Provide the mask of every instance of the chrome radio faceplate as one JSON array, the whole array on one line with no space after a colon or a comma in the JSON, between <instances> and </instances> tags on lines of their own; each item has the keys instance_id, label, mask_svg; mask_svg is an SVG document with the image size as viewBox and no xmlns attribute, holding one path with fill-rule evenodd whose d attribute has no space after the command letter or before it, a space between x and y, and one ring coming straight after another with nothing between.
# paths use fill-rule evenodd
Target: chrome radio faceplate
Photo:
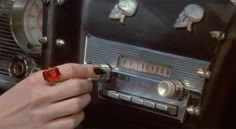
<instances>
[{"instance_id":1,"label":"chrome radio faceplate","mask_svg":"<svg viewBox=\"0 0 236 129\"><path fill-rule=\"evenodd\" d=\"M84 63L101 64L109 64L112 68L113 77L109 82L101 83L102 87L100 90L101 95L120 101L125 101L135 105L151 109L163 115L183 121L185 113L185 110L189 101L189 91L200 93L204 83L204 79L195 72L200 68L208 69L209 62L162 52L153 50L118 42L107 40L89 35L86 39L84 58ZM177 92L176 96L171 92ZM161 93L166 91L166 95ZM171 89L173 85L174 89L172 91Z\"/></svg>"}]
</instances>

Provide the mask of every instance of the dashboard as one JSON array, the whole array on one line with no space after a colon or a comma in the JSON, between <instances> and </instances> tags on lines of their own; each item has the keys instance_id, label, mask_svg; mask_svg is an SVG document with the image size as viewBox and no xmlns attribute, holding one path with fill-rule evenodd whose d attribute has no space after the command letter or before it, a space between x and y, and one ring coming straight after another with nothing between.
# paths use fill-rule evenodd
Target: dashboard
<instances>
[{"instance_id":1,"label":"dashboard","mask_svg":"<svg viewBox=\"0 0 236 129\"><path fill-rule=\"evenodd\" d=\"M86 118L81 127L86 128L181 128L218 127L217 121L223 125L233 125L227 115L223 117L223 113L232 109L232 91L233 81L232 76L235 72L234 62L232 55L235 45L226 46L233 43L235 38L234 33L236 29L234 20L236 15L235 2L228 0L156 0L64 0L44 0L0 0L0 88L4 92L32 73L42 69L70 62L86 64L98 64L105 72L102 79L94 82L95 87L92 96L92 102L85 110ZM225 108L218 106L224 102L228 104ZM228 96L224 100L218 94ZM230 85L224 86L226 82Z\"/></svg>"}]
</instances>

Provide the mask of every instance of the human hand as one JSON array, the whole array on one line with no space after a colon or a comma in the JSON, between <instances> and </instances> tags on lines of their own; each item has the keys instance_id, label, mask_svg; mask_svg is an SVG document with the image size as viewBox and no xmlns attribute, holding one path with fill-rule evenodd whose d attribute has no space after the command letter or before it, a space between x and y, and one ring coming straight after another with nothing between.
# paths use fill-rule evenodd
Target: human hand
<instances>
[{"instance_id":1,"label":"human hand","mask_svg":"<svg viewBox=\"0 0 236 129\"><path fill-rule=\"evenodd\" d=\"M55 85L50 87L44 80L42 75L42 71L33 74L19 83L0 97L0 128L3 129L72 129L82 122L84 118L83 108L85 108L89 103L91 99L90 94L89 94L92 90L92 83L87 78L92 78L97 76L94 72L94 66L92 65L68 64L58 66L61 73L60 82Z\"/></svg>"}]
</instances>

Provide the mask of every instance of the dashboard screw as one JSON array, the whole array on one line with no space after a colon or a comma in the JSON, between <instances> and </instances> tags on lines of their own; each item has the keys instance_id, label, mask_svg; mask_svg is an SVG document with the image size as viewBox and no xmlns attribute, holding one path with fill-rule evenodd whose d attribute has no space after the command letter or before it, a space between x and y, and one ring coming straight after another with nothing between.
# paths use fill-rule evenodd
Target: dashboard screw
<instances>
[{"instance_id":1,"label":"dashboard screw","mask_svg":"<svg viewBox=\"0 0 236 129\"><path fill-rule=\"evenodd\" d=\"M45 44L49 41L48 40L46 36L44 36L42 37L38 40L41 44Z\"/></svg>"},{"instance_id":2,"label":"dashboard screw","mask_svg":"<svg viewBox=\"0 0 236 129\"><path fill-rule=\"evenodd\" d=\"M65 45L65 41L62 39L57 39L56 41L56 45L59 47L61 47Z\"/></svg>"},{"instance_id":3,"label":"dashboard screw","mask_svg":"<svg viewBox=\"0 0 236 129\"><path fill-rule=\"evenodd\" d=\"M210 77L211 72L205 69L201 68L197 70L196 73L201 77L207 79L211 78Z\"/></svg>"},{"instance_id":4,"label":"dashboard screw","mask_svg":"<svg viewBox=\"0 0 236 129\"><path fill-rule=\"evenodd\" d=\"M198 106L196 107L195 107L192 105L188 107L187 106L186 111L191 115L199 116L200 112L200 110Z\"/></svg>"},{"instance_id":5,"label":"dashboard screw","mask_svg":"<svg viewBox=\"0 0 236 129\"><path fill-rule=\"evenodd\" d=\"M220 31L211 31L210 34L213 39L218 39L216 40L220 41L224 40L226 36L224 35L226 34Z\"/></svg>"}]
</instances>

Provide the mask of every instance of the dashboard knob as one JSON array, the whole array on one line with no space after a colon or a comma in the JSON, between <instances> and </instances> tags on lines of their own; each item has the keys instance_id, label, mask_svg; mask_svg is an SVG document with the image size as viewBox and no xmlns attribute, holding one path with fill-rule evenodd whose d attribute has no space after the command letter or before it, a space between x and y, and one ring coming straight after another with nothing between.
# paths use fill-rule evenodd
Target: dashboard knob
<instances>
[{"instance_id":1,"label":"dashboard knob","mask_svg":"<svg viewBox=\"0 0 236 129\"><path fill-rule=\"evenodd\" d=\"M161 81L158 86L157 89L159 95L163 97L172 97L173 96L175 91L175 87L173 83L170 81Z\"/></svg>"},{"instance_id":2,"label":"dashboard knob","mask_svg":"<svg viewBox=\"0 0 236 129\"><path fill-rule=\"evenodd\" d=\"M34 72L36 72L40 70L39 66L38 68L37 66L34 60L34 59L24 55L18 55L14 57L13 57L8 69L10 77L12 77L14 80L19 81L20 81L29 75Z\"/></svg>"},{"instance_id":3,"label":"dashboard knob","mask_svg":"<svg viewBox=\"0 0 236 129\"><path fill-rule=\"evenodd\" d=\"M169 81L162 81L158 84L157 89L158 94L163 97L174 98L175 98L179 99L183 97L184 93L184 86L180 81L176 80L173 80Z\"/></svg>"}]
</instances>

